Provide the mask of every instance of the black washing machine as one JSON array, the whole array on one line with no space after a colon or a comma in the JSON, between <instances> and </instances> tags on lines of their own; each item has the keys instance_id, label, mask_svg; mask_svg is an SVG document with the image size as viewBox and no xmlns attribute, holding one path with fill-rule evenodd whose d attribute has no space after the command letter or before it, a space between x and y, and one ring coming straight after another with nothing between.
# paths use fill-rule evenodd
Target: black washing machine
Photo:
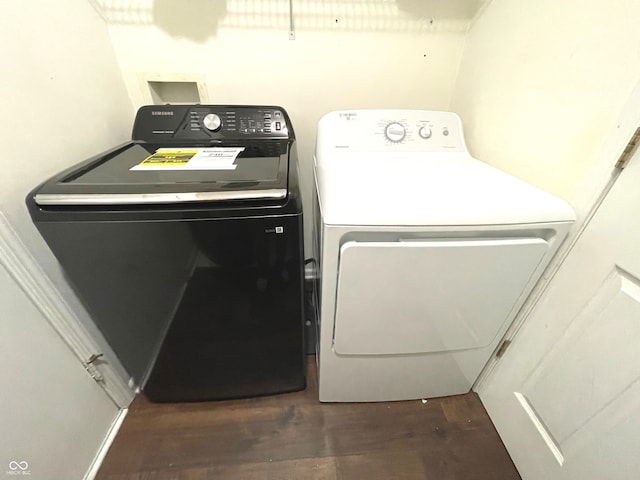
<instances>
[{"instance_id":1,"label":"black washing machine","mask_svg":"<svg viewBox=\"0 0 640 480\"><path fill-rule=\"evenodd\" d=\"M76 293L127 370L152 401L193 401L245 397L300 390L305 388L302 205L299 187L295 135L287 112L278 106L255 106L164 105L140 107L134 123L132 140L56 175L29 194L26 202L34 223L61 264Z\"/></svg>"}]
</instances>

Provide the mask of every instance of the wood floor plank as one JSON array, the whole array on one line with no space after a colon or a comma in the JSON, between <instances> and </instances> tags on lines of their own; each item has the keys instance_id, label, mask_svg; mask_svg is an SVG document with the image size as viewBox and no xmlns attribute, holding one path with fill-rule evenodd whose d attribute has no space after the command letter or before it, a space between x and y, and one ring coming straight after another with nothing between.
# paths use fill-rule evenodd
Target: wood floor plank
<instances>
[{"instance_id":1,"label":"wood floor plank","mask_svg":"<svg viewBox=\"0 0 640 480\"><path fill-rule=\"evenodd\" d=\"M410 450L406 450L398 452L381 452L349 456L337 457L338 475L336 478L351 479L373 479L406 480L424 479L429 480L437 480L437 478L428 475L418 452Z\"/></svg>"},{"instance_id":2,"label":"wood floor plank","mask_svg":"<svg viewBox=\"0 0 640 480\"><path fill-rule=\"evenodd\" d=\"M137 396L97 476L97 480L111 480L292 479L405 479L446 480L459 479L516 480L520 478L476 394L421 401L345 404L322 404L318 402L314 362L309 362L308 387L305 391L273 396L216 402L152 404L142 395Z\"/></svg>"},{"instance_id":3,"label":"wood floor plank","mask_svg":"<svg viewBox=\"0 0 640 480\"><path fill-rule=\"evenodd\" d=\"M341 477L337 470L335 458L327 457L326 458L290 460L279 462L271 462L200 468L186 469L174 472L162 471L150 471L142 473L123 474L109 475L103 479L108 480L203 480L222 479L245 480L335 480ZM295 476L291 477L292 472L296 472Z\"/></svg>"}]
</instances>

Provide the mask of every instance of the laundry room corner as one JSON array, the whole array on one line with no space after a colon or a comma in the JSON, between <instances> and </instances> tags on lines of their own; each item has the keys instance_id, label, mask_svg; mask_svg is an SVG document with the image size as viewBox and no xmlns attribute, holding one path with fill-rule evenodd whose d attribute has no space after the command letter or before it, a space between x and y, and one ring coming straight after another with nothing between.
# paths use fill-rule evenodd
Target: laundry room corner
<instances>
[{"instance_id":1,"label":"laundry room corner","mask_svg":"<svg viewBox=\"0 0 640 480\"><path fill-rule=\"evenodd\" d=\"M640 50L640 43L634 20L640 13L640 4L624 1L611 3L594 0L582 3L579 8L569 3L537 2L534 8L521 2L493 0L470 28L452 95L450 108L461 115L469 148L477 158L558 196L569 202L576 213L577 220L566 241L523 307L506 336L511 339L522 325L557 269L615 174L614 165L637 127L636 115L629 108L637 104L640 58L627 56L627 52ZM491 378L494 362L490 362L479 381L478 387Z\"/></svg>"},{"instance_id":2,"label":"laundry room corner","mask_svg":"<svg viewBox=\"0 0 640 480\"><path fill-rule=\"evenodd\" d=\"M461 116L469 149L478 158L568 201L577 213L579 221L585 218L601 188L608 178L598 163L613 166L615 156L626 143L629 133L616 145L606 145L607 137L620 126L619 119L623 108L640 77L640 56L628 53L640 51L636 19L640 17L640 3L632 1L607 2L596 0L577 3L546 0L537 2L493 0L469 31L452 95L450 108ZM582 191L587 183L593 190L590 195Z\"/></svg>"}]
</instances>

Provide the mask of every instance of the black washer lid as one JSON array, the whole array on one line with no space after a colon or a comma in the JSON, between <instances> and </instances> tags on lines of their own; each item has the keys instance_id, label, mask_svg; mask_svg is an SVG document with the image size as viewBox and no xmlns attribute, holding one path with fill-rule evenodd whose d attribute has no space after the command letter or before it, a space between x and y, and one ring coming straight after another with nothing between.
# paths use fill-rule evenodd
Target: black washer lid
<instances>
[{"instance_id":1,"label":"black washer lid","mask_svg":"<svg viewBox=\"0 0 640 480\"><path fill-rule=\"evenodd\" d=\"M252 140L244 143L229 143L200 147L187 144L150 144L134 141L90 160L46 183L35 196L35 201L40 205L117 205L223 201L266 200L284 199L287 195L288 158L289 148L287 140ZM160 148L182 149L192 151L213 148L242 149L230 165L227 161L225 168L195 170L162 168L131 170L156 152Z\"/></svg>"}]
</instances>

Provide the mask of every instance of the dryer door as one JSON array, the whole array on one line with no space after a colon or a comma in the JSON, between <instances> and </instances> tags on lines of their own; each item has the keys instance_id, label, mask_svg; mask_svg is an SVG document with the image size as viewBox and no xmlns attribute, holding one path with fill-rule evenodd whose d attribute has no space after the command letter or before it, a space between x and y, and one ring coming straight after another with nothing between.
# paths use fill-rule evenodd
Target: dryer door
<instances>
[{"instance_id":1,"label":"dryer door","mask_svg":"<svg viewBox=\"0 0 640 480\"><path fill-rule=\"evenodd\" d=\"M342 245L340 252L334 336L334 349L339 354L353 355L410 354L481 348L490 344L505 323L515 315L514 308L529 283L537 280L533 275L549 247L543 238L499 238L495 239L438 239L421 241L375 242L349 241Z\"/></svg>"}]
</instances>

